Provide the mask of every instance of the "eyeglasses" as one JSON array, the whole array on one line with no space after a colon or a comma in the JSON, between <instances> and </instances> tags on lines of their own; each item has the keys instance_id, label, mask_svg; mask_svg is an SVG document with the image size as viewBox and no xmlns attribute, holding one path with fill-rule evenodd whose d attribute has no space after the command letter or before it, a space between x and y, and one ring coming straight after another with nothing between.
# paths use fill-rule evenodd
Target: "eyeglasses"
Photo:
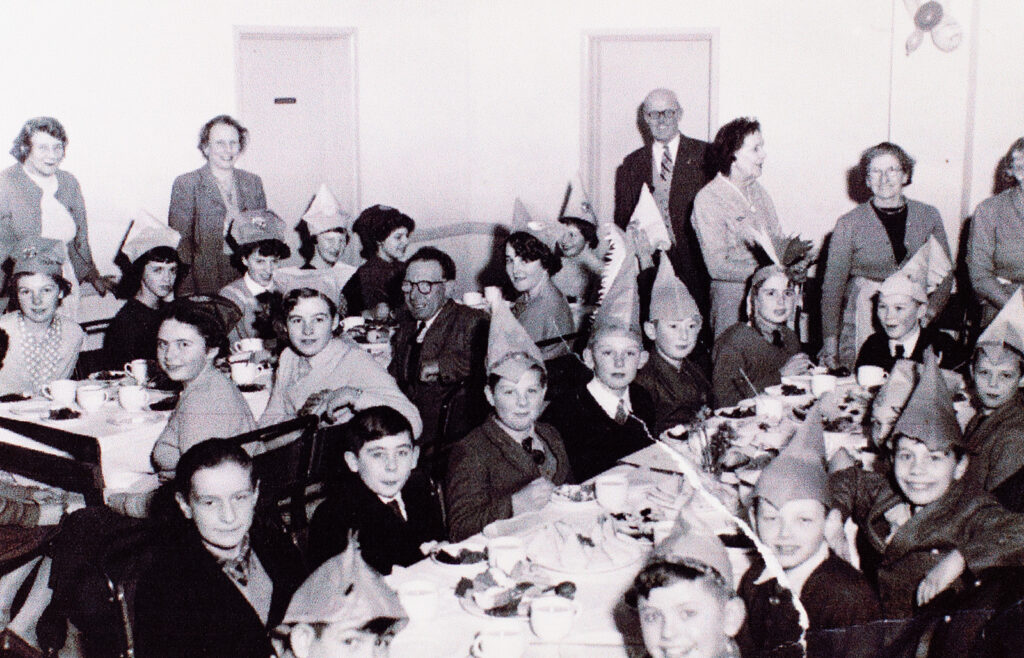
<instances>
[{"instance_id":1,"label":"eyeglasses","mask_svg":"<svg viewBox=\"0 0 1024 658\"><path fill-rule=\"evenodd\" d=\"M679 110L675 109L668 109L660 111L645 111L644 115L647 119L652 121L659 120L672 120L679 114Z\"/></svg>"},{"instance_id":2,"label":"eyeglasses","mask_svg":"<svg viewBox=\"0 0 1024 658\"><path fill-rule=\"evenodd\" d=\"M880 178L884 176L887 177L893 177L904 173L902 169L897 167L891 167L884 169L868 169L867 174L870 177Z\"/></svg>"},{"instance_id":3,"label":"eyeglasses","mask_svg":"<svg viewBox=\"0 0 1024 658\"><path fill-rule=\"evenodd\" d=\"M434 286L445 283L445 281L403 281L401 285L401 289L403 293L407 293L411 292L414 286L420 293L425 295L430 293Z\"/></svg>"}]
</instances>

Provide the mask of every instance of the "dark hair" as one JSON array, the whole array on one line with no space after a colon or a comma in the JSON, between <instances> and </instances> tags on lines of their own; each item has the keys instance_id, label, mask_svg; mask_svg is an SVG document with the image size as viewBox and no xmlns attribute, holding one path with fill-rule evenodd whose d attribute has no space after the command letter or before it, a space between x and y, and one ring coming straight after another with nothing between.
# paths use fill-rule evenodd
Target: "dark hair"
<instances>
[{"instance_id":1,"label":"dark hair","mask_svg":"<svg viewBox=\"0 0 1024 658\"><path fill-rule=\"evenodd\" d=\"M374 406L356 412L352 419L345 425L344 446L346 451L357 455L363 446L367 443L384 437L407 433L414 442L412 427L406 417L391 407L383 406Z\"/></svg>"},{"instance_id":2,"label":"dark hair","mask_svg":"<svg viewBox=\"0 0 1024 658\"><path fill-rule=\"evenodd\" d=\"M345 309L339 309L338 305L331 299L318 290L307 287L301 287L289 291L284 297L282 303L282 312L285 319L295 308L301 299L307 299L318 298L324 301L327 305L330 313L332 317L338 317L339 313L343 313Z\"/></svg>"},{"instance_id":3,"label":"dark hair","mask_svg":"<svg viewBox=\"0 0 1024 658\"><path fill-rule=\"evenodd\" d=\"M547 386L547 375L544 369L540 365L532 364L529 369L537 372L539 376L539 381L542 386ZM493 392L496 386L502 378L500 374L492 373L487 375L486 386Z\"/></svg>"},{"instance_id":4,"label":"dark hair","mask_svg":"<svg viewBox=\"0 0 1024 658\"><path fill-rule=\"evenodd\" d=\"M420 261L431 261L437 263L440 267L442 271L442 278L446 281L453 281L456 277L456 266L452 258L445 252L433 246L427 246L419 249L407 260L406 269L411 262Z\"/></svg>"},{"instance_id":5,"label":"dark hair","mask_svg":"<svg viewBox=\"0 0 1024 658\"><path fill-rule=\"evenodd\" d=\"M353 223L352 229L359 235L362 247L361 254L365 259L376 255L380 243L384 242L391 233L400 228L406 228L410 234L415 230L415 223L413 219L395 208L378 204L363 210Z\"/></svg>"},{"instance_id":6,"label":"dark hair","mask_svg":"<svg viewBox=\"0 0 1024 658\"><path fill-rule=\"evenodd\" d=\"M308 223L304 220L300 220L296 225L295 229L300 239L300 245L297 251L307 265L312 260L316 252L316 243L318 235L325 233L335 232L347 238L349 234L348 230L342 227L334 227L316 235L311 234Z\"/></svg>"},{"instance_id":7,"label":"dark hair","mask_svg":"<svg viewBox=\"0 0 1024 658\"><path fill-rule=\"evenodd\" d=\"M1000 159L996 175L996 191L997 193L1018 185L1018 182L1012 171L1013 155L1016 152L1024 153L1024 137L1021 137L1014 141L1004 156Z\"/></svg>"},{"instance_id":8,"label":"dark hair","mask_svg":"<svg viewBox=\"0 0 1024 658\"><path fill-rule=\"evenodd\" d=\"M899 440L902 439L923 444L927 447L927 444L921 439L901 433L894 432L892 436L891 447L892 456L889 457L894 457L898 447ZM952 454L956 461L960 461L968 452L964 446L953 443L944 452Z\"/></svg>"},{"instance_id":9,"label":"dark hair","mask_svg":"<svg viewBox=\"0 0 1024 658\"><path fill-rule=\"evenodd\" d=\"M18 299L18 286L21 278L28 275L37 274L34 272L20 272L9 277L6 284L9 298L8 307L8 311L21 311ZM57 285L59 289L59 299L63 299L70 294L72 287L70 283L63 276L57 275L48 275L44 273L39 273L51 277Z\"/></svg>"},{"instance_id":10,"label":"dark hair","mask_svg":"<svg viewBox=\"0 0 1024 658\"><path fill-rule=\"evenodd\" d=\"M740 117L722 126L718 131L713 142L710 146L709 156L714 164L716 170L726 176L730 175L732 163L736 160L735 153L741 149L747 136L760 131L761 127L757 119L748 117Z\"/></svg>"},{"instance_id":11,"label":"dark hair","mask_svg":"<svg viewBox=\"0 0 1024 658\"><path fill-rule=\"evenodd\" d=\"M240 151L244 151L247 145L249 131L239 122L229 115L223 114L214 117L204 124L199 133L198 148L205 158L206 156L205 150L209 144L210 133L214 127L219 124L227 125L236 129L239 137L239 141Z\"/></svg>"},{"instance_id":12,"label":"dark hair","mask_svg":"<svg viewBox=\"0 0 1024 658\"><path fill-rule=\"evenodd\" d=\"M12 146L9 152L17 160L21 163L25 162L31 150L31 137L37 132L42 132L47 134L61 142L62 146L66 148L68 141L66 132L62 124L55 118L42 116L27 120L13 141Z\"/></svg>"},{"instance_id":13,"label":"dark hair","mask_svg":"<svg viewBox=\"0 0 1024 658\"><path fill-rule=\"evenodd\" d=\"M255 252L266 257L276 257L282 260L287 259L291 253L289 246L281 240L270 238L238 246L237 251L237 255L240 260L247 258Z\"/></svg>"},{"instance_id":14,"label":"dark hair","mask_svg":"<svg viewBox=\"0 0 1024 658\"><path fill-rule=\"evenodd\" d=\"M216 467L224 463L233 463L247 470L253 489L258 485L253 468L253 461L249 454L231 439L213 438L203 441L191 447L180 458L175 469L174 487L176 492L187 499L191 492L193 476L200 470Z\"/></svg>"},{"instance_id":15,"label":"dark hair","mask_svg":"<svg viewBox=\"0 0 1024 658\"><path fill-rule=\"evenodd\" d=\"M680 581L691 581L704 583L714 595L723 603L735 595L728 587L722 576L712 569L703 570L697 567L674 561L662 559L655 559L644 566L636 576L630 591L631 598L648 598L652 590L669 586Z\"/></svg>"},{"instance_id":16,"label":"dark hair","mask_svg":"<svg viewBox=\"0 0 1024 658\"><path fill-rule=\"evenodd\" d=\"M227 330L223 318L212 303L206 303L189 299L181 299L173 302L166 307L161 324L169 320L174 320L194 327L204 340L207 349L217 348L219 356L226 356L228 352Z\"/></svg>"},{"instance_id":17,"label":"dark hair","mask_svg":"<svg viewBox=\"0 0 1024 658\"><path fill-rule=\"evenodd\" d=\"M507 238L505 245L511 247L516 255L525 261L531 262L540 260L542 266L552 276L562 268L561 259L552 252L543 241L531 234L523 231L515 231Z\"/></svg>"},{"instance_id":18,"label":"dark hair","mask_svg":"<svg viewBox=\"0 0 1024 658\"><path fill-rule=\"evenodd\" d=\"M591 249L597 248L599 242L595 225L581 218L573 216L563 216L558 219L559 223L568 226L574 227L580 231L587 246ZM562 256L560 243L555 249L556 255Z\"/></svg>"},{"instance_id":19,"label":"dark hair","mask_svg":"<svg viewBox=\"0 0 1024 658\"><path fill-rule=\"evenodd\" d=\"M915 160L901 147L895 143L887 142L882 142L871 147L864 151L861 157L859 166L864 180L868 180L868 169L872 160L881 155L891 155L897 159L902 170L906 174L907 178L905 185L909 185L912 181Z\"/></svg>"},{"instance_id":20,"label":"dark hair","mask_svg":"<svg viewBox=\"0 0 1024 658\"><path fill-rule=\"evenodd\" d=\"M121 299L128 299L134 296L141 289L143 276L146 266L152 262L168 264L176 264L178 268L174 284L175 291L188 270L187 266L182 262L179 254L175 248L162 244L147 251L136 259L134 263L122 266L124 274L115 289L115 296ZM127 257L122 257L124 262L127 262Z\"/></svg>"}]
</instances>

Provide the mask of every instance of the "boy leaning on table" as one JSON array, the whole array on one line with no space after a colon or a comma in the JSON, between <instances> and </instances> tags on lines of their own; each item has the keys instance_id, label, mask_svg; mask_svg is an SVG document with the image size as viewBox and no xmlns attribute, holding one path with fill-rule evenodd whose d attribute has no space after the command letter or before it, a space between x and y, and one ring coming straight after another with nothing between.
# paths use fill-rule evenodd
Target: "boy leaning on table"
<instances>
[{"instance_id":1,"label":"boy leaning on table","mask_svg":"<svg viewBox=\"0 0 1024 658\"><path fill-rule=\"evenodd\" d=\"M853 466L833 474L829 477L829 504L845 518L853 518L872 550L861 553L862 565L874 565L882 609L887 619L905 619L967 574L976 575L987 568L1024 566L1024 516L1006 511L990 493L966 491L962 480L970 461L948 390L939 369L937 356L928 351L920 379L893 429L891 448L893 454L891 473L873 473Z\"/></svg>"},{"instance_id":2,"label":"boy leaning on table","mask_svg":"<svg viewBox=\"0 0 1024 658\"><path fill-rule=\"evenodd\" d=\"M389 654L390 643L395 634L406 625L408 618L396 594L362 558L357 538L348 539L346 551L329 559L308 577L293 595L279 630L286 632L291 651L284 654L293 658L386 658Z\"/></svg>"},{"instance_id":3,"label":"boy leaning on table","mask_svg":"<svg viewBox=\"0 0 1024 658\"><path fill-rule=\"evenodd\" d=\"M699 338L703 320L697 304L684 284L676 277L669 259L662 257L651 293L649 320L643 324L644 333L655 345L647 362L637 373L636 382L651 395L655 408L655 431L657 435L673 427L690 423L699 410L708 404L710 384L701 368L690 359Z\"/></svg>"},{"instance_id":4,"label":"boy leaning on table","mask_svg":"<svg viewBox=\"0 0 1024 658\"><path fill-rule=\"evenodd\" d=\"M830 550L826 535L829 505L822 420L818 409L814 406L787 446L762 472L753 490L753 524L760 538L775 554L786 575L791 590L784 589L767 570L763 560L757 559L741 580L739 594L746 604L748 617L739 643L753 655L801 655L797 643L800 637L798 618L791 596L796 595L808 614L809 627L807 652L809 656L875 656L880 646L878 629L867 625L881 618L881 612L877 596L861 573Z\"/></svg>"}]
</instances>

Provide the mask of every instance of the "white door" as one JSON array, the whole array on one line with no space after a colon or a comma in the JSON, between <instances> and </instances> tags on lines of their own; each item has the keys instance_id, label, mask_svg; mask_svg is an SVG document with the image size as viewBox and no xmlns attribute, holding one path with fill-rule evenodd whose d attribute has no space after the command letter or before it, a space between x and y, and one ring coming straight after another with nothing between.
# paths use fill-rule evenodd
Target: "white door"
<instances>
[{"instance_id":1,"label":"white door","mask_svg":"<svg viewBox=\"0 0 1024 658\"><path fill-rule=\"evenodd\" d=\"M358 210L358 190L356 100L355 35L353 31L325 32L321 30L285 32L261 31L257 28L237 31L236 40L239 117L251 132L243 166L262 177L269 207L291 226L297 223L321 183L327 183L343 207L350 212Z\"/></svg>"}]
</instances>

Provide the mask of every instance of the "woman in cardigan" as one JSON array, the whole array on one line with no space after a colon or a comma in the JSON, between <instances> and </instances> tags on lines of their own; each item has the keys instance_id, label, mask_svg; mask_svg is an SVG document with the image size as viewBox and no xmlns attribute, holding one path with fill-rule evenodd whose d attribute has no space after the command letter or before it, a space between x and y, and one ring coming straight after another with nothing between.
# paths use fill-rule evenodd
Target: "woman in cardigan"
<instances>
[{"instance_id":1,"label":"woman in cardigan","mask_svg":"<svg viewBox=\"0 0 1024 658\"><path fill-rule=\"evenodd\" d=\"M759 233L773 239L781 236L781 230L773 203L767 192L758 182L766 156L759 121L747 118L739 118L728 123L719 130L710 148L719 174L695 196L692 220L711 279L711 322L716 338L739 320L746 282L759 266L749 245Z\"/></svg>"},{"instance_id":2,"label":"woman in cardigan","mask_svg":"<svg viewBox=\"0 0 1024 658\"><path fill-rule=\"evenodd\" d=\"M873 331L871 299L883 280L895 272L907 256L913 256L933 234L949 254L949 248L941 217L936 207L905 198L903 188L912 181L914 160L897 144L884 142L865 150L860 161L860 170L873 197L838 219L831 239L822 290L822 319L823 345L819 358L823 365L852 367L862 344Z\"/></svg>"},{"instance_id":3,"label":"woman in cardigan","mask_svg":"<svg viewBox=\"0 0 1024 658\"><path fill-rule=\"evenodd\" d=\"M79 184L74 176L60 169L68 139L64 128L58 120L50 117L37 117L27 121L15 139L10 152L19 162L0 172L0 263L9 258L13 245L26 238L39 237L57 240L65 246L63 277L71 284L77 300L77 283L86 280L103 296L114 286L112 280L101 276L94 263L88 241L86 209ZM73 317L76 311L70 298L65 303L67 313Z\"/></svg>"},{"instance_id":4,"label":"woman in cardigan","mask_svg":"<svg viewBox=\"0 0 1024 658\"><path fill-rule=\"evenodd\" d=\"M20 243L13 248L14 265L8 287L10 293L9 312L0 317L0 329L10 337L7 354L0 369L0 395L15 392L37 393L51 381L68 378L74 369L85 334L78 324L58 311L62 299L70 293L71 284L62 277L64 245L58 241L41 238L31 238Z\"/></svg>"},{"instance_id":5,"label":"woman in cardigan","mask_svg":"<svg viewBox=\"0 0 1024 658\"><path fill-rule=\"evenodd\" d=\"M967 262L972 286L979 297L983 311L983 324L987 325L1008 300L1017 287L1024 284L1024 192L1021 184L1024 179L1024 136L1014 142L1000 163L999 186L1003 191L979 204L971 221L967 255Z\"/></svg>"},{"instance_id":6,"label":"woman in cardigan","mask_svg":"<svg viewBox=\"0 0 1024 658\"><path fill-rule=\"evenodd\" d=\"M238 121L228 115L219 115L208 121L200 130L198 147L207 162L203 167L177 177L173 184L168 214L168 224L182 235L179 251L183 261L190 265L190 271L182 285L181 294L214 294L239 276L231 262L231 251L225 239L230 223L247 210L265 209L267 204L260 176L234 167L246 146L249 132Z\"/></svg>"},{"instance_id":7,"label":"woman in cardigan","mask_svg":"<svg viewBox=\"0 0 1024 658\"><path fill-rule=\"evenodd\" d=\"M712 385L716 406L730 406L764 391L766 387L779 384L782 376L807 374L813 365L808 356L801 352L799 340L788 324L794 313L797 295L796 286L787 270L777 264L759 269L751 279L750 291L747 297L747 311L750 318L749 323L737 323L728 329L716 340L713 351L713 370Z\"/></svg>"}]
</instances>

